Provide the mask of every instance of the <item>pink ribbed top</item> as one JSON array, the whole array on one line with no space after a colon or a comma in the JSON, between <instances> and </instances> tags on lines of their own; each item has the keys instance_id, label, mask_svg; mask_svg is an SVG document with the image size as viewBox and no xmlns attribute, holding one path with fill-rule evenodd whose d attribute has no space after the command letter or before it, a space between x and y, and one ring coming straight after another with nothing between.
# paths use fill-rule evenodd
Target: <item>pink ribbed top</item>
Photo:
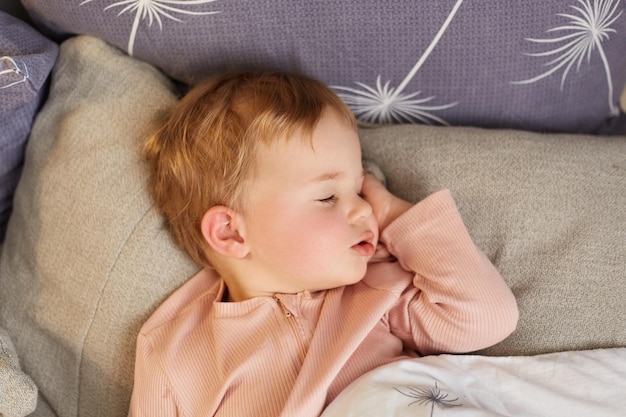
<instances>
[{"instance_id":1,"label":"pink ribbed top","mask_svg":"<svg viewBox=\"0 0 626 417\"><path fill-rule=\"evenodd\" d=\"M489 260L472 242L449 192L445 190L429 196L390 224L381 234L381 240L398 261L389 260L370 264L366 277L357 284L316 293L280 294L233 303L220 302L224 291L223 282L209 270L201 271L167 299L143 326L138 337L134 387L129 416L269 416L316 417L349 383L373 368L403 358L443 352L468 352L495 344L510 334L517 324L518 312L514 296Z\"/></svg>"}]
</instances>

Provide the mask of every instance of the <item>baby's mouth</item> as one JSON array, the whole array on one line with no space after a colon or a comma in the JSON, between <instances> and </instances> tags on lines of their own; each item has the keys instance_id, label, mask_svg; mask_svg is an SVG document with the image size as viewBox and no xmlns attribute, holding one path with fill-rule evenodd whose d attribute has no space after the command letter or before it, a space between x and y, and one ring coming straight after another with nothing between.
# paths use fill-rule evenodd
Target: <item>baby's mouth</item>
<instances>
[{"instance_id":1,"label":"baby's mouth","mask_svg":"<svg viewBox=\"0 0 626 417\"><path fill-rule=\"evenodd\" d=\"M368 233L360 242L352 246L352 249L360 256L373 256L375 252L376 248L373 243L374 237L374 233Z\"/></svg>"}]
</instances>

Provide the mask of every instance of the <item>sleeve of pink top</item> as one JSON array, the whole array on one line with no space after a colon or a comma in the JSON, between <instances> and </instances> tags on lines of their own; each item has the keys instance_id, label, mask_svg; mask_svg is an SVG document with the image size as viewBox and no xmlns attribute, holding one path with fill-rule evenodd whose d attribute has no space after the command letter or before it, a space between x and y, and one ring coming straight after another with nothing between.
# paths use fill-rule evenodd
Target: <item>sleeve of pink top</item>
<instances>
[{"instance_id":1,"label":"sleeve of pink top","mask_svg":"<svg viewBox=\"0 0 626 417\"><path fill-rule=\"evenodd\" d=\"M489 260L473 242L461 218L450 192L443 189L420 202L393 222L382 232L381 239L405 270L414 272L413 284L402 295L397 305L388 312L388 319L393 333L403 339L408 347L422 354L470 352L490 346L502 340L515 330L518 318L518 310L514 296L496 269Z\"/></svg>"},{"instance_id":2,"label":"sleeve of pink top","mask_svg":"<svg viewBox=\"0 0 626 417\"><path fill-rule=\"evenodd\" d=\"M175 402L171 394L166 376L159 363L153 359L151 361L152 350L152 346L142 334L139 335L137 342L137 350L135 367L134 384L128 416L131 417L157 417L161 416L173 417L177 416L177 410Z\"/></svg>"}]
</instances>

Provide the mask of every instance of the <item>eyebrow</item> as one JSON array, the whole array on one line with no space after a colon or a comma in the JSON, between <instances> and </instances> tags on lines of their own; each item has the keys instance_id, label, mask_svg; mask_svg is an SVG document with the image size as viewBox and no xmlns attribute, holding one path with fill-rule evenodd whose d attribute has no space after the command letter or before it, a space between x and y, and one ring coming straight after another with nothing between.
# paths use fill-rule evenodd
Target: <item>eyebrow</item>
<instances>
[{"instance_id":1,"label":"eyebrow","mask_svg":"<svg viewBox=\"0 0 626 417\"><path fill-rule=\"evenodd\" d=\"M331 173L326 173L319 176L311 180L313 181L310 182L321 182L329 180L332 180L345 174L346 173L340 172L329 172ZM361 178L365 176L366 172L364 169L361 174Z\"/></svg>"},{"instance_id":2,"label":"eyebrow","mask_svg":"<svg viewBox=\"0 0 626 417\"><path fill-rule=\"evenodd\" d=\"M321 182L334 179L341 175L341 173L339 172L333 172L329 173L326 173L317 177L312 180L312 182Z\"/></svg>"}]
</instances>

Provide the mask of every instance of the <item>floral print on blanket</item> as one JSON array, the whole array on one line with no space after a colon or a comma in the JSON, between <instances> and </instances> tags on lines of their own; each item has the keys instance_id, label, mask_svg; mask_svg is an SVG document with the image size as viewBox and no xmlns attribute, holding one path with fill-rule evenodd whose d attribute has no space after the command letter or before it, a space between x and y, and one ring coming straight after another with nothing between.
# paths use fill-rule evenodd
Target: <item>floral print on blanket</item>
<instances>
[{"instance_id":1,"label":"floral print on blanket","mask_svg":"<svg viewBox=\"0 0 626 417\"><path fill-rule=\"evenodd\" d=\"M414 386L396 387L395 390L400 393L415 400L408 404L409 407L416 406L424 410L429 411L429 417L433 417L435 408L444 410L453 407L462 406L463 404L459 402L459 397L455 397L451 394L440 389L436 380L433 386L422 385Z\"/></svg>"}]
</instances>

